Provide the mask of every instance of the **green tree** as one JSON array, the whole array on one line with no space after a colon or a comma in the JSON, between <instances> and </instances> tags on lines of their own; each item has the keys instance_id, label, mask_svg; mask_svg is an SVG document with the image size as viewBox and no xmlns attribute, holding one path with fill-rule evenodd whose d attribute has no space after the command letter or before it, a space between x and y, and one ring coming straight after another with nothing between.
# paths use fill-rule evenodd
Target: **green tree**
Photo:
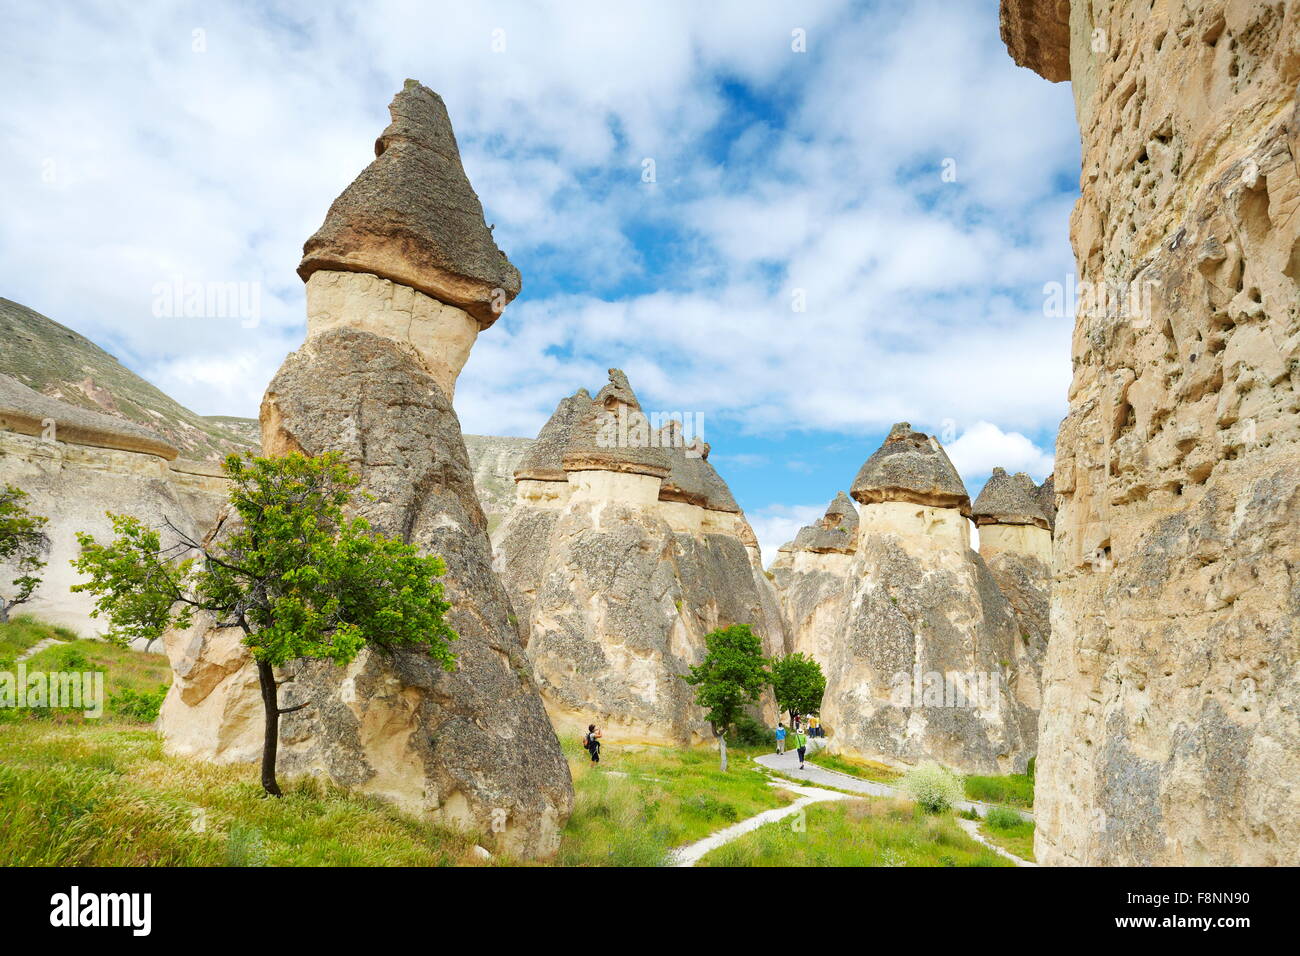
<instances>
[{"instance_id":1,"label":"green tree","mask_svg":"<svg viewBox=\"0 0 1300 956\"><path fill-rule=\"evenodd\" d=\"M128 516L110 515L117 539L101 546L88 534L77 535L83 551L73 565L90 579L72 589L98 595L94 615L105 614L111 622L108 636L122 643L138 637L155 640L167 627L186 627L198 610L212 613L219 626L239 627L257 667L265 718L261 783L268 794L280 796L276 775L279 717L309 705L310 700L282 709L273 669L299 659L326 659L345 666L364 648L422 647L447 670L455 663L449 644L457 637L444 618L443 561L399 540L372 532L364 518L347 516L344 511L358 482L334 452L314 459L297 453L280 458L228 456L224 468L231 481L230 501L234 514L200 543L167 522L165 526L179 541L164 549L159 532Z\"/></svg>"},{"instance_id":2,"label":"green tree","mask_svg":"<svg viewBox=\"0 0 1300 956\"><path fill-rule=\"evenodd\" d=\"M697 688L695 702L706 709L706 717L719 741L722 771L728 770L726 738L747 706L757 701L762 691L771 682L766 667L768 660L763 656L761 641L746 624L713 630L706 637L706 656L700 664L692 667L683 680Z\"/></svg>"},{"instance_id":3,"label":"green tree","mask_svg":"<svg viewBox=\"0 0 1300 956\"><path fill-rule=\"evenodd\" d=\"M0 598L0 623L6 623L13 608L28 601L41 582L38 572L46 565L40 558L44 550L46 541L43 529L47 522L46 518L29 514L24 503L28 494L16 487L6 484L0 491L0 565L11 566L13 574Z\"/></svg>"},{"instance_id":4,"label":"green tree","mask_svg":"<svg viewBox=\"0 0 1300 956\"><path fill-rule=\"evenodd\" d=\"M800 651L772 660L772 683L779 710L788 711L792 719L797 714L819 713L826 686L826 679L818 663Z\"/></svg>"}]
</instances>

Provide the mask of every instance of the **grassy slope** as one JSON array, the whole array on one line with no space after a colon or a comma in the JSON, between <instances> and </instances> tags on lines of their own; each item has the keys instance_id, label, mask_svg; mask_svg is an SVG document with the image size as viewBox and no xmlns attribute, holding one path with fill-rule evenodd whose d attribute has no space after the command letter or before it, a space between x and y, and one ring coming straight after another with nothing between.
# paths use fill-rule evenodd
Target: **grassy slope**
<instances>
[{"instance_id":1,"label":"grassy slope","mask_svg":"<svg viewBox=\"0 0 1300 956\"><path fill-rule=\"evenodd\" d=\"M0 662L11 661L24 651L45 639L52 638L62 641L73 641L77 639L77 635L69 629L41 623L28 615L14 617L8 624L0 625Z\"/></svg>"},{"instance_id":2,"label":"grassy slope","mask_svg":"<svg viewBox=\"0 0 1300 956\"><path fill-rule=\"evenodd\" d=\"M78 406L123 418L152 429L174 444L184 457L213 460L257 446L256 424L253 420L201 416L185 408L82 335L22 305L0 297L0 341L17 345L0 351L0 373L11 375L32 389Z\"/></svg>"},{"instance_id":3,"label":"grassy slope","mask_svg":"<svg viewBox=\"0 0 1300 956\"><path fill-rule=\"evenodd\" d=\"M1022 819L1012 812L999 812L996 807L987 819L981 821L979 828L982 835L992 842L1018 856L1031 862L1035 860L1033 849L1035 823Z\"/></svg>"},{"instance_id":4,"label":"grassy slope","mask_svg":"<svg viewBox=\"0 0 1300 956\"><path fill-rule=\"evenodd\" d=\"M798 827L791 819L768 824L708 854L699 864L706 866L1010 866L1008 862L961 831L951 815L927 816L905 801L868 798L810 805Z\"/></svg>"},{"instance_id":5,"label":"grassy slope","mask_svg":"<svg viewBox=\"0 0 1300 956\"><path fill-rule=\"evenodd\" d=\"M381 865L441 865L473 863L471 837L419 823L380 802L307 781L287 785L281 801L261 796L256 766L217 766L163 755L159 737L147 729L99 721L76 726L29 719L7 725L0 734L0 820L0 859L9 865Z\"/></svg>"}]
</instances>

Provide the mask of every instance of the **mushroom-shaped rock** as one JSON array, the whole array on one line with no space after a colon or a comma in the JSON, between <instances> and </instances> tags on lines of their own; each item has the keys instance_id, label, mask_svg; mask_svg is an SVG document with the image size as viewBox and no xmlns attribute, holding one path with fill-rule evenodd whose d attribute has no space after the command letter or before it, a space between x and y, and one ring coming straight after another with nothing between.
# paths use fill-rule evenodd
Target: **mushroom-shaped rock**
<instances>
[{"instance_id":1,"label":"mushroom-shaped rock","mask_svg":"<svg viewBox=\"0 0 1300 956\"><path fill-rule=\"evenodd\" d=\"M495 243L478 198L465 175L447 110L439 94L409 79L388 107L393 120L376 141L376 158L332 204L322 227L306 241L298 273L304 282L318 270L370 273L409 287L464 310L487 329L521 289L520 274Z\"/></svg>"},{"instance_id":2,"label":"mushroom-shaped rock","mask_svg":"<svg viewBox=\"0 0 1300 956\"><path fill-rule=\"evenodd\" d=\"M640 405L623 372L618 369L610 369L608 383L574 424L570 445L562 459L563 471L606 471L648 475L666 479L670 472L668 457L662 449L656 446L649 420L641 410Z\"/></svg>"},{"instance_id":3,"label":"mushroom-shaped rock","mask_svg":"<svg viewBox=\"0 0 1300 956\"><path fill-rule=\"evenodd\" d=\"M912 429L908 422L894 424L884 443L863 465L852 484L850 493L854 499L863 504L896 501L914 503L934 507L959 509L963 515L970 516L970 500L961 478L937 440Z\"/></svg>"},{"instance_id":4,"label":"mushroom-shaped rock","mask_svg":"<svg viewBox=\"0 0 1300 956\"><path fill-rule=\"evenodd\" d=\"M670 472L660 486L659 499L666 501L677 501L703 507L707 506L707 496L705 468L711 469L703 459L696 444L685 442L681 424L675 420L669 420L659 434L659 444L668 461Z\"/></svg>"},{"instance_id":5,"label":"mushroom-shaped rock","mask_svg":"<svg viewBox=\"0 0 1300 956\"><path fill-rule=\"evenodd\" d=\"M1050 529L1050 522L1041 507L1038 487L1026 473L1009 474L1000 467L994 469L992 475L976 499L972 508L972 517L977 525L997 524L1016 525L1033 525L1045 529Z\"/></svg>"},{"instance_id":6,"label":"mushroom-shaped rock","mask_svg":"<svg viewBox=\"0 0 1300 956\"><path fill-rule=\"evenodd\" d=\"M555 411L539 433L535 441L521 460L514 474L515 480L565 481L566 474L562 466L563 459L574 439L574 434L579 422L588 414L592 406L592 400L586 389L579 389L575 394L562 399Z\"/></svg>"},{"instance_id":7,"label":"mushroom-shaped rock","mask_svg":"<svg viewBox=\"0 0 1300 956\"><path fill-rule=\"evenodd\" d=\"M1050 529L1054 529L1057 506L1054 484L1054 475L1049 475L1037 489L1037 495L1040 507L1048 521Z\"/></svg>"},{"instance_id":8,"label":"mushroom-shaped rock","mask_svg":"<svg viewBox=\"0 0 1300 956\"><path fill-rule=\"evenodd\" d=\"M856 546L859 520L857 512L848 496L843 492L839 492L821 519L799 531L790 549L823 553L853 553Z\"/></svg>"}]
</instances>

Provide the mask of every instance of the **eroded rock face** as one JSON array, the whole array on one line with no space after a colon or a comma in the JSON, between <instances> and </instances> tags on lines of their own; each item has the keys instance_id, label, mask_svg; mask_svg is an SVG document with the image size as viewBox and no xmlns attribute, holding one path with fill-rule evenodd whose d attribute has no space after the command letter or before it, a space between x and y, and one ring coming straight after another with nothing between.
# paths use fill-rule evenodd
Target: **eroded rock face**
<instances>
[{"instance_id":1,"label":"eroded rock face","mask_svg":"<svg viewBox=\"0 0 1300 956\"><path fill-rule=\"evenodd\" d=\"M156 434L118 418L84 409L40 394L8 376L0 375L0 485L12 484L28 494L25 504L31 513L46 517L43 581L28 602L15 609L15 613L29 613L89 637L104 633L107 622L91 617L95 596L68 591L82 580L69 563L81 553L75 534L86 531L102 542L112 541L113 531L107 512L132 515L157 528L169 521L185 533L199 538L215 519L226 498L227 482L218 466L178 458L177 449Z\"/></svg>"},{"instance_id":2,"label":"eroded rock face","mask_svg":"<svg viewBox=\"0 0 1300 956\"><path fill-rule=\"evenodd\" d=\"M1034 751L1036 681L1020 674L1027 657L1013 608L984 560L971 549L968 516L972 507L962 481L938 442L900 422L860 470L851 492L860 504L855 548L845 553L842 536L824 525L848 518L836 501L820 524L801 532L774 571L794 635L794 646L817 658L828 678L822 713L832 751L904 766L930 759L969 773L1021 772Z\"/></svg>"},{"instance_id":3,"label":"eroded rock face","mask_svg":"<svg viewBox=\"0 0 1300 956\"><path fill-rule=\"evenodd\" d=\"M337 329L318 334L288 358L267 391L262 410L266 453L339 451L375 500L357 506L376 528L445 558L449 622L458 634L456 671L444 672L420 651L366 652L345 669L318 662L297 662L280 673L285 707L310 699L311 706L283 718L281 764L283 772L319 774L338 784L389 798L407 810L488 833L503 852L525 857L554 852L573 800L569 773L542 705L526 658L509 623L510 605L492 569L486 522L477 501L457 417L444 394L408 346L353 329ZM170 750L218 759L247 760L260 753L261 716L255 671L233 633L200 628L171 642L177 679L162 719Z\"/></svg>"},{"instance_id":4,"label":"eroded rock face","mask_svg":"<svg viewBox=\"0 0 1300 956\"><path fill-rule=\"evenodd\" d=\"M1055 573L1051 641L1045 668L1036 800L1038 861L1096 865L1285 864L1300 863L1300 633L1300 534L1300 408L1300 175L1294 158L1300 149L1300 9L1294 3L1209 0L1198 5L1101 0L1070 7L1070 73L1084 145L1082 192L1070 228L1082 282L1116 285L1126 301L1078 310L1069 409L1057 443Z\"/></svg>"},{"instance_id":5,"label":"eroded rock face","mask_svg":"<svg viewBox=\"0 0 1300 956\"><path fill-rule=\"evenodd\" d=\"M608 741L676 744L713 740L700 708L693 704L694 690L679 678L704 655L704 635L717 627L748 623L764 640L767 653L783 653L786 641L774 595L758 561L757 541L723 481L707 460L707 447L685 448L668 425L649 447L620 443L609 429L621 419L637 430L640 405L621 371L611 370L609 383L593 400L585 390L563 400L516 471L518 499L495 538L498 570L509 591L517 621L548 710L559 732L576 735L592 721L603 726Z\"/></svg>"}]
</instances>

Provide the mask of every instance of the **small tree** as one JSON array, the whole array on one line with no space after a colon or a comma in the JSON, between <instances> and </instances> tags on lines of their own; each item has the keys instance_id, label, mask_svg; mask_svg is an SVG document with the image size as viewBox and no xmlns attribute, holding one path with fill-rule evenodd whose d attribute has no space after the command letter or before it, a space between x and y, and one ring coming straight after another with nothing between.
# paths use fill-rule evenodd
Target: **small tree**
<instances>
[{"instance_id":1,"label":"small tree","mask_svg":"<svg viewBox=\"0 0 1300 956\"><path fill-rule=\"evenodd\" d=\"M257 667L265 718L261 782L267 794L282 795L276 780L279 717L311 704L311 700L281 709L273 669L298 659L326 659L345 666L365 647L422 647L447 670L455 661L448 644L457 637L444 620L443 563L437 556L422 557L414 546L371 532L365 519L343 513L357 481L334 452L314 459L297 453L281 458L227 457L224 470L232 480L230 503L238 517L204 542L194 541L169 522L165 525L180 541L164 550L159 533L130 516L110 515L117 538L109 545L100 545L88 534L77 535L83 552L73 565L91 579L73 588L98 594L94 615L106 614L111 622L109 637L123 643L135 637L154 639L170 626L187 627L196 611L213 612L218 626L239 627Z\"/></svg>"},{"instance_id":2,"label":"small tree","mask_svg":"<svg viewBox=\"0 0 1300 956\"><path fill-rule=\"evenodd\" d=\"M13 574L0 597L0 623L7 623L11 609L28 601L41 582L38 572L46 565L40 558L45 546L44 527L48 521L45 517L31 515L24 504L27 494L20 489L6 484L0 491L0 565L12 566Z\"/></svg>"},{"instance_id":3,"label":"small tree","mask_svg":"<svg viewBox=\"0 0 1300 956\"><path fill-rule=\"evenodd\" d=\"M728 768L726 737L744 711L744 707L757 701L762 691L771 681L766 668L768 661L763 655L761 641L746 624L711 631L706 637L706 656L700 664L690 668L690 673L682 677L687 683L697 687L695 702L707 710L706 717L719 740L721 768L725 772Z\"/></svg>"},{"instance_id":4,"label":"small tree","mask_svg":"<svg viewBox=\"0 0 1300 956\"><path fill-rule=\"evenodd\" d=\"M826 679L818 663L800 651L775 659L772 663L772 683L779 710L788 711L793 719L796 714L819 713L826 686Z\"/></svg>"}]
</instances>

